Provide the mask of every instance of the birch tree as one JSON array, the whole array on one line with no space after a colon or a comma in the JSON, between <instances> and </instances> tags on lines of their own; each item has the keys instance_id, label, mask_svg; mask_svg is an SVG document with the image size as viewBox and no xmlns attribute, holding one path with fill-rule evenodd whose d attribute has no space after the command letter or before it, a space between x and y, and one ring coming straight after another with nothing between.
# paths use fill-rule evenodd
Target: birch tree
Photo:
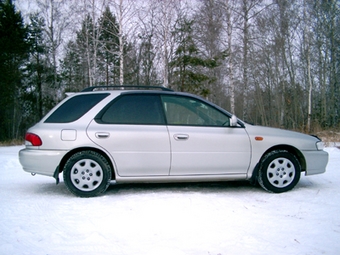
<instances>
[{"instance_id":1,"label":"birch tree","mask_svg":"<svg viewBox=\"0 0 340 255\"><path fill-rule=\"evenodd\" d=\"M232 40L233 33L232 14L232 5L230 1L231 0L226 0L225 7L226 16L227 36L228 57L227 65L228 71L228 77L230 93L230 106L231 112L235 114L235 88L234 79L233 74L234 76L233 65L233 59Z\"/></svg>"},{"instance_id":2,"label":"birch tree","mask_svg":"<svg viewBox=\"0 0 340 255\"><path fill-rule=\"evenodd\" d=\"M310 15L307 9L307 5L306 0L305 0L303 6L303 39L302 43L303 49L303 54L306 64L306 82L308 89L308 104L307 121L307 125L306 130L308 133L311 131L312 107L312 98L313 86L311 74L311 61L310 57L311 51L311 24L310 26L311 19Z\"/></svg>"},{"instance_id":3,"label":"birch tree","mask_svg":"<svg viewBox=\"0 0 340 255\"><path fill-rule=\"evenodd\" d=\"M175 0L166 0L162 1L154 0L149 3L155 7L156 11L159 15L156 16L156 21L158 25L155 28L155 35L157 43L159 50L158 52L162 61L162 72L161 70L163 81L163 87L169 87L170 78L171 78L169 66L170 61L174 51L174 42L172 33L171 33L173 25L174 25L177 17L176 10L179 3Z\"/></svg>"},{"instance_id":4,"label":"birch tree","mask_svg":"<svg viewBox=\"0 0 340 255\"><path fill-rule=\"evenodd\" d=\"M201 1L197 13L193 16L194 22L194 38L200 51L201 57L202 59L215 61L216 66L209 68L201 67L201 72L211 78L205 82L204 86L210 91L208 99L218 104L226 105L225 100L225 88L224 84L225 72L225 66L223 65L228 54L224 41L224 13L221 2L214 0L207 1Z\"/></svg>"},{"instance_id":5,"label":"birch tree","mask_svg":"<svg viewBox=\"0 0 340 255\"><path fill-rule=\"evenodd\" d=\"M63 42L64 34L69 24L69 19L68 10L66 4L67 1L63 0L59 1L55 0L37 0L37 4L40 12L46 23L45 29L45 33L47 37L47 43L49 51L50 57L49 56L52 72L53 78L51 82L50 87L54 91L53 96L55 102L59 101L59 96L60 92L58 93L60 89L59 76L59 70L58 56L60 56L60 53Z\"/></svg>"},{"instance_id":6,"label":"birch tree","mask_svg":"<svg viewBox=\"0 0 340 255\"><path fill-rule=\"evenodd\" d=\"M254 36L253 36L251 31L253 24L252 20L263 10L259 5L262 3L262 0L253 0L255 1L242 0L240 8L237 12L240 16L242 20L242 25L240 28L241 32L242 44L242 77L243 89L242 87L243 95L243 112L242 117L246 120L250 119L248 115L249 101L251 101L249 95L251 90L253 89L249 83L250 73L249 74L250 64L250 49L252 46Z\"/></svg>"}]
</instances>

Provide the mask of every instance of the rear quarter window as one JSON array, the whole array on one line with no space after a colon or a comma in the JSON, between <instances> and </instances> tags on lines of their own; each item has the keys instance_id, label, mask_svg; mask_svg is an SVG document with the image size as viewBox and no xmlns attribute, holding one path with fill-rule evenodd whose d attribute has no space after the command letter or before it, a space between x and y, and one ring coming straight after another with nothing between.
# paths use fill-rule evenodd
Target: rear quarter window
<instances>
[{"instance_id":1,"label":"rear quarter window","mask_svg":"<svg viewBox=\"0 0 340 255\"><path fill-rule=\"evenodd\" d=\"M67 123L72 122L77 120L81 117L91 109L102 100L110 94L104 93L99 94L95 94L81 95L75 96L66 101L57 108L45 121L45 123Z\"/></svg>"}]
</instances>

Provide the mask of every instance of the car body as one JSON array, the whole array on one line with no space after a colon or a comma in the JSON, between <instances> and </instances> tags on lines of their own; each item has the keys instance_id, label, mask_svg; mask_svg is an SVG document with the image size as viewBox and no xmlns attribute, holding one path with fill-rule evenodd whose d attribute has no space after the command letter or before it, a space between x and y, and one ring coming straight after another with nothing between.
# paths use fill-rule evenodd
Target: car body
<instances>
[{"instance_id":1,"label":"car body","mask_svg":"<svg viewBox=\"0 0 340 255\"><path fill-rule=\"evenodd\" d=\"M247 124L227 111L195 95L167 90L135 90L130 88L122 90L107 90L100 87L92 87L82 92L73 94L66 98L54 108L39 122L28 130L25 137L26 145L19 153L19 159L24 171L54 177L59 183L59 174L63 172L64 181L69 190L76 195L84 197L96 196L104 192L113 180L117 183L158 182L196 182L240 180L258 181L265 190L278 193L292 189L300 179L301 171L308 175L324 173L328 160L328 154L323 149L323 142L317 137L296 132Z\"/></svg>"}]
</instances>

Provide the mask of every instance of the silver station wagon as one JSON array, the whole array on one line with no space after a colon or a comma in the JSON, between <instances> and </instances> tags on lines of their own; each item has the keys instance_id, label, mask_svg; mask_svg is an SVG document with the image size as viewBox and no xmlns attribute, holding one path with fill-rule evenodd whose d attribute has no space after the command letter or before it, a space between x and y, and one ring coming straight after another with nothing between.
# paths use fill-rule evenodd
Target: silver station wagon
<instances>
[{"instance_id":1,"label":"silver station wagon","mask_svg":"<svg viewBox=\"0 0 340 255\"><path fill-rule=\"evenodd\" d=\"M161 87L140 90L130 87L118 90L112 87L91 87L79 93L75 93L67 97L48 113L42 120L27 131L25 138L25 148L19 152L19 159L24 170L33 174L39 174L54 177L59 183L59 174L63 171L63 180L69 191L78 196L85 197L97 196L105 191L111 183L133 183L202 182L240 180L248 180L254 183L258 182L265 190L278 193L290 190L298 183L302 171L307 175L319 174L325 172L329 154L323 150L323 143L317 137L291 131L251 125L244 122L225 110L195 95L171 91Z\"/></svg>"}]
</instances>

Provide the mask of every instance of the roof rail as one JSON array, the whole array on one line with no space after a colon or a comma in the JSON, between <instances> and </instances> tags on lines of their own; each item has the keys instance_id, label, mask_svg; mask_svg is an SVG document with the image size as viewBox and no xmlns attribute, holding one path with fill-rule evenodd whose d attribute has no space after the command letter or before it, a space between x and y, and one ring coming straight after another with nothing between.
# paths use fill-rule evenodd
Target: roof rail
<instances>
[{"instance_id":1,"label":"roof rail","mask_svg":"<svg viewBox=\"0 0 340 255\"><path fill-rule=\"evenodd\" d=\"M80 92L88 92L98 90L105 90L114 89L112 90L118 89L116 90L123 89L149 89L167 91L172 91L174 90L165 87L159 86L149 86L141 85L143 86L135 85L111 85L107 86L92 86L84 89Z\"/></svg>"}]
</instances>

